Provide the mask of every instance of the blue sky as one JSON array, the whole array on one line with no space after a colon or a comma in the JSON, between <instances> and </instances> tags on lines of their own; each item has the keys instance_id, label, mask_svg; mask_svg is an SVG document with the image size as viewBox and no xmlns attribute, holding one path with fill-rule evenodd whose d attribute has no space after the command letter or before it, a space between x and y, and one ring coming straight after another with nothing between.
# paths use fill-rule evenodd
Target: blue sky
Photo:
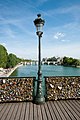
<instances>
[{"instance_id":1,"label":"blue sky","mask_svg":"<svg viewBox=\"0 0 80 120\"><path fill-rule=\"evenodd\" d=\"M67 56L71 57L78 58L80 59L80 0L0 0L0 44L4 45L7 49L9 54L10 53L13 53L17 55L18 57L22 58L33 59L37 59L38 57L38 38L36 34L36 29L33 22L36 17L37 19L37 14L40 13L41 13L43 19L45 19L45 24L43 29L44 33L42 38L41 40L42 54L42 58L44 57L61 56L59 57Z\"/></svg>"}]
</instances>

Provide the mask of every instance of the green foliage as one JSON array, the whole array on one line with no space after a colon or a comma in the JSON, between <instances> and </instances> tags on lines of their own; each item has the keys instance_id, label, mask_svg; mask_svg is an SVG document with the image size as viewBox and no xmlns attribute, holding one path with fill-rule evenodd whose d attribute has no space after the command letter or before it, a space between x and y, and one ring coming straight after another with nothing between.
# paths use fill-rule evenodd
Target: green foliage
<instances>
[{"instance_id":1,"label":"green foliage","mask_svg":"<svg viewBox=\"0 0 80 120\"><path fill-rule=\"evenodd\" d=\"M8 55L7 66L7 68L11 68L17 65L21 60L20 59L15 56L17 55L15 55L11 53L11 54Z\"/></svg>"},{"instance_id":2,"label":"green foliage","mask_svg":"<svg viewBox=\"0 0 80 120\"><path fill-rule=\"evenodd\" d=\"M0 45L0 67L5 68L6 68L7 60L8 54L6 48L4 46Z\"/></svg>"},{"instance_id":3,"label":"green foliage","mask_svg":"<svg viewBox=\"0 0 80 120\"><path fill-rule=\"evenodd\" d=\"M25 59L21 59L22 62L32 62L34 60Z\"/></svg>"},{"instance_id":4,"label":"green foliage","mask_svg":"<svg viewBox=\"0 0 80 120\"><path fill-rule=\"evenodd\" d=\"M78 59L74 59L70 57L71 58L67 57L65 57L64 56L62 65L69 66L76 66L74 67L80 66L80 61Z\"/></svg>"},{"instance_id":5,"label":"green foliage","mask_svg":"<svg viewBox=\"0 0 80 120\"><path fill-rule=\"evenodd\" d=\"M21 59L16 57L16 55L12 54L12 53L8 55L6 48L4 46L0 45L0 67L5 68L11 68L15 66L23 60Z\"/></svg>"},{"instance_id":6,"label":"green foliage","mask_svg":"<svg viewBox=\"0 0 80 120\"><path fill-rule=\"evenodd\" d=\"M57 58L55 57L50 57L52 58L48 58L47 61L57 61Z\"/></svg>"},{"instance_id":7,"label":"green foliage","mask_svg":"<svg viewBox=\"0 0 80 120\"><path fill-rule=\"evenodd\" d=\"M74 59L74 63L76 67L79 66L80 66L80 60Z\"/></svg>"}]
</instances>

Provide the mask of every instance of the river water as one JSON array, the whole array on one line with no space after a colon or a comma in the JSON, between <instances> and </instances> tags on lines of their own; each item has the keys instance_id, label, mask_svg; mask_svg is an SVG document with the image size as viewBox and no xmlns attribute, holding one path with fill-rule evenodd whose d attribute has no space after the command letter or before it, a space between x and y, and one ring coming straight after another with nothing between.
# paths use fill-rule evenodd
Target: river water
<instances>
[{"instance_id":1,"label":"river water","mask_svg":"<svg viewBox=\"0 0 80 120\"><path fill-rule=\"evenodd\" d=\"M43 78L45 76L80 76L80 68L70 67L59 66L57 65L58 66L52 65L42 65L42 74ZM34 77L32 76L36 77L37 75L38 68L37 65L26 65L22 66L18 68L13 72L11 76L24 77Z\"/></svg>"}]
</instances>

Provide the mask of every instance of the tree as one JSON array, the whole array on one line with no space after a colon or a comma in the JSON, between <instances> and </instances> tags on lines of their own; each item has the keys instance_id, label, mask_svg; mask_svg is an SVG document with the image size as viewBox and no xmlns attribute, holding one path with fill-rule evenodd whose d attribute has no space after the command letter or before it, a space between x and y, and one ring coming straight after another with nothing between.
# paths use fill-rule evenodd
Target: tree
<instances>
[{"instance_id":1,"label":"tree","mask_svg":"<svg viewBox=\"0 0 80 120\"><path fill-rule=\"evenodd\" d=\"M64 57L63 59L63 63L61 64L66 65L68 64L68 60L69 58L68 57Z\"/></svg>"},{"instance_id":2,"label":"tree","mask_svg":"<svg viewBox=\"0 0 80 120\"><path fill-rule=\"evenodd\" d=\"M80 61L76 59L74 59L74 65L75 67L80 66Z\"/></svg>"},{"instance_id":3,"label":"tree","mask_svg":"<svg viewBox=\"0 0 80 120\"><path fill-rule=\"evenodd\" d=\"M11 68L15 66L19 63L19 59L15 56L17 55L15 55L11 53L11 54L8 55L7 66L7 68Z\"/></svg>"},{"instance_id":4,"label":"tree","mask_svg":"<svg viewBox=\"0 0 80 120\"><path fill-rule=\"evenodd\" d=\"M57 58L55 57L50 57L52 58L48 58L47 61L57 61Z\"/></svg>"},{"instance_id":5,"label":"tree","mask_svg":"<svg viewBox=\"0 0 80 120\"><path fill-rule=\"evenodd\" d=\"M8 54L6 48L4 46L0 45L0 67L5 68L6 68L7 60Z\"/></svg>"},{"instance_id":6,"label":"tree","mask_svg":"<svg viewBox=\"0 0 80 120\"><path fill-rule=\"evenodd\" d=\"M74 67L80 66L80 61L78 59L74 59L70 57L71 58L67 57L65 57L64 56L62 65L71 66L76 66Z\"/></svg>"}]
</instances>

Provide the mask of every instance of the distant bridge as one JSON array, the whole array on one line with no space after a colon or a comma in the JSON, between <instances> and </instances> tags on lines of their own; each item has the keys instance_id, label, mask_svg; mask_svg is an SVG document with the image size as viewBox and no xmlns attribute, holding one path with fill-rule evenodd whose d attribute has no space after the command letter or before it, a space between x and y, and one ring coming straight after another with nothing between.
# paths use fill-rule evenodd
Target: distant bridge
<instances>
[{"instance_id":1,"label":"distant bridge","mask_svg":"<svg viewBox=\"0 0 80 120\"><path fill-rule=\"evenodd\" d=\"M29 62L22 62L23 65L37 65L38 63L38 61L33 61Z\"/></svg>"},{"instance_id":2,"label":"distant bridge","mask_svg":"<svg viewBox=\"0 0 80 120\"><path fill-rule=\"evenodd\" d=\"M48 61L46 62L42 61L42 64L51 65L56 65L56 62L52 61Z\"/></svg>"},{"instance_id":3,"label":"distant bridge","mask_svg":"<svg viewBox=\"0 0 80 120\"><path fill-rule=\"evenodd\" d=\"M23 65L38 65L38 61L32 61L30 62L22 62ZM48 61L46 62L42 61L41 64L44 65L57 65L56 62L52 61Z\"/></svg>"}]
</instances>

